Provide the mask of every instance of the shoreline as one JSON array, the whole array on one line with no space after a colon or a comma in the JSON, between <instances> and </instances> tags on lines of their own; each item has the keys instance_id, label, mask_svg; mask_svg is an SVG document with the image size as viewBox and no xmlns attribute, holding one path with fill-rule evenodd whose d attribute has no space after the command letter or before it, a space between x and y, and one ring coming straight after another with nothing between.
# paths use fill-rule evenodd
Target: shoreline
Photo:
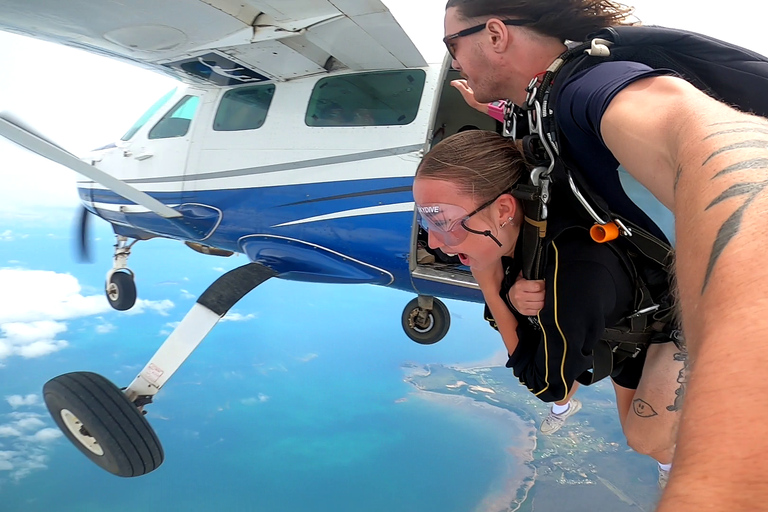
<instances>
[{"instance_id":1,"label":"shoreline","mask_svg":"<svg viewBox=\"0 0 768 512\"><path fill-rule=\"evenodd\" d=\"M471 414L476 418L484 416L492 422L500 424L500 432L518 431L513 440L508 438L503 441L506 455L506 469L504 474L489 482L489 488L487 493L474 508L474 512L517 512L528 497L538 475L533 463L537 442L535 424L521 418L510 410L466 396L448 394L422 389L411 380L405 379L413 387L411 394L434 403L441 403L457 408L472 408ZM513 429L509 428L511 423Z\"/></svg>"}]
</instances>

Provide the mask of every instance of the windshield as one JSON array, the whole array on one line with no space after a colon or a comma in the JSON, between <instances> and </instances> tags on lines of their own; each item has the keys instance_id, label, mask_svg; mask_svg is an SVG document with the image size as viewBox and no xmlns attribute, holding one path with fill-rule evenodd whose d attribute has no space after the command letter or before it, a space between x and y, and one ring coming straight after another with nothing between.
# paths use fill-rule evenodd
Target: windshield
<instances>
[{"instance_id":1,"label":"windshield","mask_svg":"<svg viewBox=\"0 0 768 512\"><path fill-rule=\"evenodd\" d=\"M165 94L150 107L121 138L122 141L126 141L130 139L174 94L177 89L175 88Z\"/></svg>"}]
</instances>

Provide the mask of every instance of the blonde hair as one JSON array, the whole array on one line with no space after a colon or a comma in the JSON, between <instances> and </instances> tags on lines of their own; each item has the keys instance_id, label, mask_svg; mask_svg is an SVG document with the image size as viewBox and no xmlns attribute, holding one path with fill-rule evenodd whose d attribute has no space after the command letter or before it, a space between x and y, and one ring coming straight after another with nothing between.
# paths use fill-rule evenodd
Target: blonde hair
<instances>
[{"instance_id":1,"label":"blonde hair","mask_svg":"<svg viewBox=\"0 0 768 512\"><path fill-rule=\"evenodd\" d=\"M416 172L416 178L450 181L456 186L460 193L470 196L478 203L488 201L510 190L529 170L521 152L512 139L506 138L494 132L478 130L470 130L447 137L426 154Z\"/></svg>"}]
</instances>

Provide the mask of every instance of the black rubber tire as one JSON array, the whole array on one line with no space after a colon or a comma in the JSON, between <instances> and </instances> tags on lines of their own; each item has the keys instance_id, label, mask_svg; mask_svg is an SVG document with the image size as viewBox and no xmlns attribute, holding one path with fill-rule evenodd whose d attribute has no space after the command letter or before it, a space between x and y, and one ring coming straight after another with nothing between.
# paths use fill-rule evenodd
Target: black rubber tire
<instances>
[{"instance_id":1,"label":"black rubber tire","mask_svg":"<svg viewBox=\"0 0 768 512\"><path fill-rule=\"evenodd\" d=\"M122 477L134 477L146 474L158 468L164 460L164 452L157 436L143 415L121 390L101 375L89 372L74 372L55 377L44 385L43 392L45 403L55 422L69 440L85 455L104 470ZM79 431L81 440L70 429L65 420L65 416L69 418L75 417L83 426ZM96 453L84 445L83 440L94 441L101 454Z\"/></svg>"},{"instance_id":2,"label":"black rubber tire","mask_svg":"<svg viewBox=\"0 0 768 512\"><path fill-rule=\"evenodd\" d=\"M428 312L429 325L421 327L414 324L413 320L421 309L418 303L418 298L415 298L406 305L401 318L401 324L407 336L417 343L424 345L430 345L438 342L446 335L450 327L450 314L446 306L438 298L433 298L433 309Z\"/></svg>"},{"instance_id":3,"label":"black rubber tire","mask_svg":"<svg viewBox=\"0 0 768 512\"><path fill-rule=\"evenodd\" d=\"M133 275L126 272L114 272L110 278L110 280L107 284L106 295L109 302L112 308L121 311L125 311L131 309L135 304L137 297L137 291Z\"/></svg>"}]
</instances>

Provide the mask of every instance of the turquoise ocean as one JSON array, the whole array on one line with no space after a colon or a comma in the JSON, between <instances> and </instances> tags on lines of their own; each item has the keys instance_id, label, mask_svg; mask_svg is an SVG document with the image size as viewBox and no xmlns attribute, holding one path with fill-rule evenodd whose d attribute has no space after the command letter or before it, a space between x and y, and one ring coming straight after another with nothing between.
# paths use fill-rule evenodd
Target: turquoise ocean
<instances>
[{"instance_id":1,"label":"turquoise ocean","mask_svg":"<svg viewBox=\"0 0 768 512\"><path fill-rule=\"evenodd\" d=\"M122 387L129 383L204 289L225 270L246 263L243 258L226 260L199 255L172 241L138 243L130 260L141 298L157 302L171 300L173 307L133 315L115 312L67 320L66 348L39 358L9 357L0 362L0 389L5 400L0 403L0 508L3 512L64 511L133 511L148 508L193 511L422 511L461 512L490 509L487 504L522 477L511 451L528 446L527 425L512 415L449 400L433 399L404 381L403 363L463 364L490 359L501 347L497 334L482 321L481 305L448 301L453 323L449 335L437 345L423 347L407 339L400 326L400 313L413 294L378 287L323 285L271 280L255 290L232 310L238 320L221 322L159 393L146 415L164 446L166 461L156 472L126 480L106 473L84 457L62 437L43 441L1 434L24 414L54 426L40 402L13 406L9 397L38 394L48 379L62 373L85 370L100 373ZM20 223L12 240L0 243L0 267L70 273L79 279L83 295L98 295L110 263L112 239L106 227L96 227L95 263L88 265L75 264L70 254L69 224L43 228Z\"/></svg>"}]
</instances>

